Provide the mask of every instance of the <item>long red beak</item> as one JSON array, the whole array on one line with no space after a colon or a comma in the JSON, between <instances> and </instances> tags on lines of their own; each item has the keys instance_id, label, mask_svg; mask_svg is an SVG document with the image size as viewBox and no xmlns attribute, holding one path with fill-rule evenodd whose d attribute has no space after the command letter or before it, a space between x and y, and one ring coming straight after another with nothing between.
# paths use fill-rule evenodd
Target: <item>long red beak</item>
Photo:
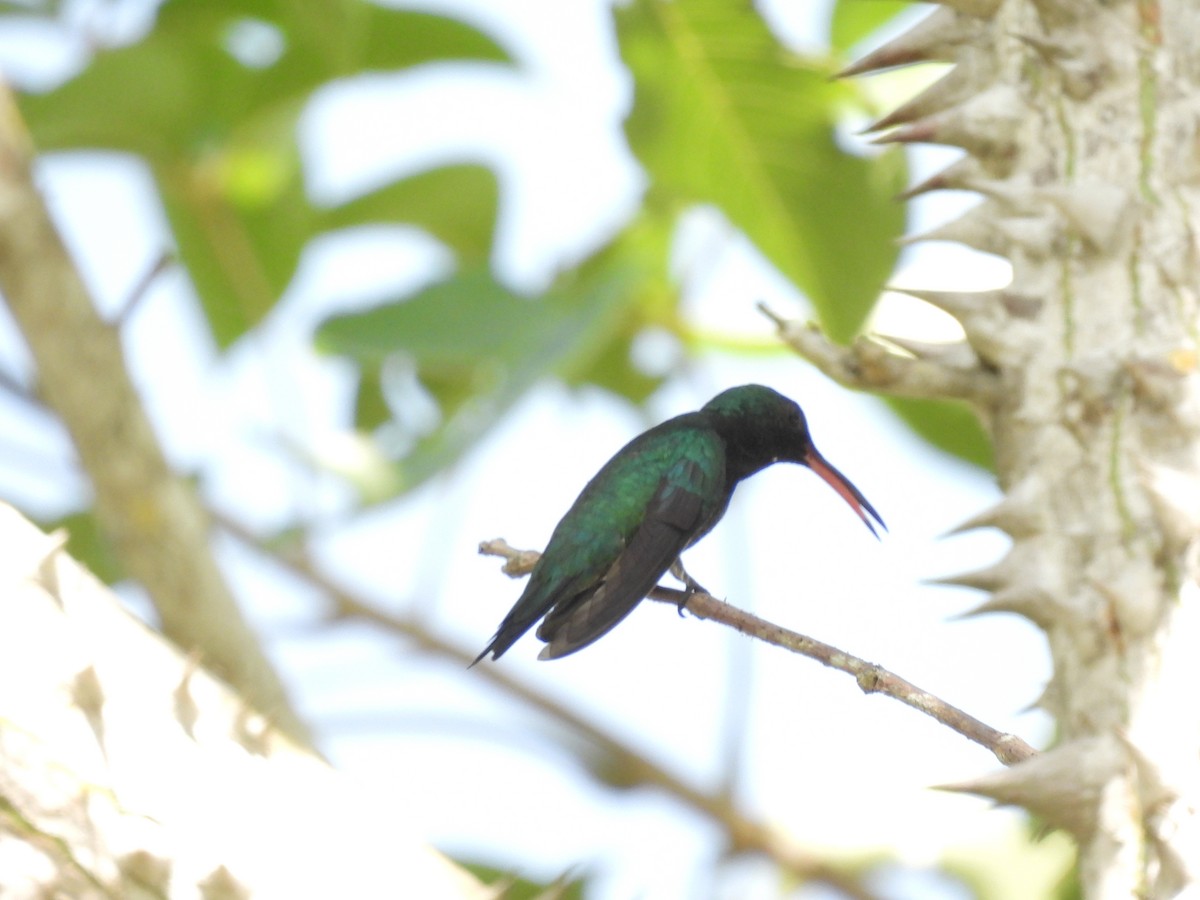
<instances>
[{"instance_id":1,"label":"long red beak","mask_svg":"<svg viewBox=\"0 0 1200 900\"><path fill-rule=\"evenodd\" d=\"M869 515L886 531L887 527L877 512L859 490L844 476L818 453L810 443L802 462L809 467L837 492L858 515L876 538L880 538Z\"/></svg>"}]
</instances>

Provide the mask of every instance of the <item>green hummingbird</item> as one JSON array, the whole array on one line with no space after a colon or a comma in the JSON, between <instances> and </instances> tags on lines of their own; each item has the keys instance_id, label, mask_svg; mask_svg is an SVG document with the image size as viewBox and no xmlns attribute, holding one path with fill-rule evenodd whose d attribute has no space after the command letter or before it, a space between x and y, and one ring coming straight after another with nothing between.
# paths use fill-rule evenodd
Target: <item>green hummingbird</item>
<instances>
[{"instance_id":1,"label":"green hummingbird","mask_svg":"<svg viewBox=\"0 0 1200 900\"><path fill-rule=\"evenodd\" d=\"M797 403L769 388L751 384L725 390L697 411L672 418L636 437L615 454L591 480L556 527L521 596L473 665L490 653L497 659L540 619L544 619L535 634L546 643L538 658L554 659L576 652L604 635L630 613L668 570L685 584L689 592L705 590L681 567L680 554L710 531L724 515L738 482L777 462L793 462L809 467L843 498L877 537L871 518L886 529L881 517L854 485L823 458L812 443L803 412Z\"/></svg>"}]
</instances>

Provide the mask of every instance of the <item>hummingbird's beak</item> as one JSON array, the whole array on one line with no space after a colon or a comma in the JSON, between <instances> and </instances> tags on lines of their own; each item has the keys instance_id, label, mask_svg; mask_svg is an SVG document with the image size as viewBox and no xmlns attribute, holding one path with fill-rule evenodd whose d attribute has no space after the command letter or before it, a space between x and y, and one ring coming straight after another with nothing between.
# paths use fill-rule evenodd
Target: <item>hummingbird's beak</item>
<instances>
[{"instance_id":1,"label":"hummingbird's beak","mask_svg":"<svg viewBox=\"0 0 1200 900\"><path fill-rule=\"evenodd\" d=\"M836 491L858 515L871 532L878 538L879 536L869 515L886 531L887 527L877 512L860 491L843 475L823 458L810 443L802 461Z\"/></svg>"}]
</instances>

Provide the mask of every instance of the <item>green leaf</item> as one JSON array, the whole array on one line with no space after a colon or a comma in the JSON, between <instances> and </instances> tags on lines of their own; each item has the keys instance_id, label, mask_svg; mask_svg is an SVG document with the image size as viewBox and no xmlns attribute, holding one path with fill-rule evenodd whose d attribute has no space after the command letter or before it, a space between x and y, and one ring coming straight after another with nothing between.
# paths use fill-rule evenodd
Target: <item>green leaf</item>
<instances>
[{"instance_id":1,"label":"green leaf","mask_svg":"<svg viewBox=\"0 0 1200 900\"><path fill-rule=\"evenodd\" d=\"M906 0L838 0L834 7L830 25L830 42L835 52L843 55L862 40L896 17L900 12L912 9L912 4Z\"/></svg>"},{"instance_id":2,"label":"green leaf","mask_svg":"<svg viewBox=\"0 0 1200 900\"><path fill-rule=\"evenodd\" d=\"M586 880L577 878L570 878L565 875L550 884L536 882L516 876L511 871L484 864L460 860L454 860L495 891L493 896L501 897L505 900L581 900L585 895Z\"/></svg>"},{"instance_id":3,"label":"green leaf","mask_svg":"<svg viewBox=\"0 0 1200 900\"><path fill-rule=\"evenodd\" d=\"M84 565L100 580L111 585L127 577L123 567L118 559L111 543L103 532L91 509L71 514L55 521L39 523L41 528L48 532L65 529L68 535L66 549L70 556Z\"/></svg>"},{"instance_id":4,"label":"green leaf","mask_svg":"<svg viewBox=\"0 0 1200 900\"><path fill-rule=\"evenodd\" d=\"M664 379L659 376L646 374L634 365L632 357L633 340L618 334L595 358L590 366L570 382L574 385L593 384L638 404L648 399L661 385Z\"/></svg>"},{"instance_id":5,"label":"green leaf","mask_svg":"<svg viewBox=\"0 0 1200 900\"><path fill-rule=\"evenodd\" d=\"M321 221L327 229L358 226L374 222L409 223L423 228L454 251L463 264L474 265L486 263L491 253L499 203L499 188L494 171L478 165L460 165L439 168L394 181L325 212Z\"/></svg>"},{"instance_id":6,"label":"green leaf","mask_svg":"<svg viewBox=\"0 0 1200 900\"><path fill-rule=\"evenodd\" d=\"M361 371L354 406L354 422L356 429L369 433L391 419L391 412L382 385L382 375L379 366L368 367L364 366Z\"/></svg>"},{"instance_id":7,"label":"green leaf","mask_svg":"<svg viewBox=\"0 0 1200 900\"><path fill-rule=\"evenodd\" d=\"M485 271L469 271L433 285L407 299L393 301L364 312L333 317L320 326L315 341L318 350L349 356L369 371L394 354L406 354L416 365L419 378L440 405L443 423L398 463L397 492L409 490L457 460L538 380L551 376L573 381L589 370L623 326L628 305L627 279L617 274L588 283L584 290L552 290L538 299L525 298L512 293Z\"/></svg>"},{"instance_id":8,"label":"green leaf","mask_svg":"<svg viewBox=\"0 0 1200 900\"><path fill-rule=\"evenodd\" d=\"M781 46L752 5L718 0L636 0L615 12L623 58L635 78L635 105L625 127L632 147L652 179L652 191L687 203L712 202L759 247L769 260L810 297L829 335L845 342L859 329L894 265L904 209L891 198L903 185L903 158L895 152L868 159L847 154L836 145L835 128L841 108L860 99L855 86L829 83L829 71L806 65Z\"/></svg>"},{"instance_id":9,"label":"green leaf","mask_svg":"<svg viewBox=\"0 0 1200 900\"><path fill-rule=\"evenodd\" d=\"M994 469L993 447L990 439L980 424L977 416L967 405L956 401L949 401L903 398L886 398L888 405L919 435L938 449L989 471Z\"/></svg>"},{"instance_id":10,"label":"green leaf","mask_svg":"<svg viewBox=\"0 0 1200 900\"><path fill-rule=\"evenodd\" d=\"M320 216L309 201L304 187L298 151L291 134L263 127L253 134L239 135L193 165L176 168L155 166L165 210L176 240L179 254L195 286L218 344L225 348L266 316L290 283L307 243L320 232Z\"/></svg>"},{"instance_id":11,"label":"green leaf","mask_svg":"<svg viewBox=\"0 0 1200 900\"><path fill-rule=\"evenodd\" d=\"M258 116L276 117L284 109L293 120L314 90L337 78L373 71L399 69L438 59L509 60L504 50L475 29L445 17L385 7L361 0L328 0L318 6L263 0L170 0L161 6L152 32L136 44L100 51L80 75L47 94L24 96L21 107L41 150L99 147L135 152L153 163L169 164L193 158ZM261 47L256 60L248 31Z\"/></svg>"},{"instance_id":12,"label":"green leaf","mask_svg":"<svg viewBox=\"0 0 1200 900\"><path fill-rule=\"evenodd\" d=\"M106 148L135 154L147 161L160 189L182 262L188 267L218 344L224 348L264 318L289 285L306 245L323 230L383 220L426 226L469 262L487 258L497 206L495 179L477 167L459 166L386 185L334 210L315 210L306 192L295 126L314 91L336 79L367 72L394 70L438 59L509 60L503 48L473 28L442 16L388 8L361 0L330 0L317 6L265 0L168 1L160 8L154 29L138 43L98 53L83 73L49 93L22 97L22 109L40 149Z\"/></svg>"}]
</instances>

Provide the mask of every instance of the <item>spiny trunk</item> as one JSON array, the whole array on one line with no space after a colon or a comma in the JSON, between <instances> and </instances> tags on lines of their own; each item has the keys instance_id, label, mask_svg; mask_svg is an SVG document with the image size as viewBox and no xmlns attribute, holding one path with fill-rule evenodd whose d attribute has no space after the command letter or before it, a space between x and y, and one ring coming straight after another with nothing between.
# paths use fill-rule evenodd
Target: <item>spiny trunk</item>
<instances>
[{"instance_id":1,"label":"spiny trunk","mask_svg":"<svg viewBox=\"0 0 1200 900\"><path fill-rule=\"evenodd\" d=\"M856 74L930 58L956 63L944 78L880 123L893 141L949 144L967 150L966 158L916 190L965 189L982 194L983 204L926 237L960 242L1012 261L1013 282L1003 290L971 294L913 292L958 317L974 356L964 370L962 353L933 355L928 363L955 359L954 376L977 386L967 392L994 437L998 477L1007 497L974 523L1002 529L1012 537L1011 552L991 569L963 576L960 581L991 592L983 610L1018 612L1045 630L1055 671L1041 701L1060 727L1056 746L1034 759L971 783L969 789L1025 808L1077 837L1085 897L1173 896L1200 875L1200 702L1200 600L1196 538L1200 527L1200 411L1196 354L1197 292L1200 288L1195 209L1200 205L1200 4L1192 0L948 0L915 28L851 68Z\"/></svg>"}]
</instances>

